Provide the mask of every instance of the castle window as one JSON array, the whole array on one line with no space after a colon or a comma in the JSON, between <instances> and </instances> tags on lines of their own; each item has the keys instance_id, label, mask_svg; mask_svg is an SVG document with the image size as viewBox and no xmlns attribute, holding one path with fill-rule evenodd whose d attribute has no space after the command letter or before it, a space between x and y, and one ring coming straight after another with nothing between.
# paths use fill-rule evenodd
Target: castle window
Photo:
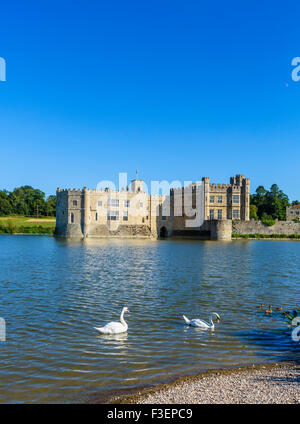
<instances>
[{"instance_id":1,"label":"castle window","mask_svg":"<svg viewBox=\"0 0 300 424\"><path fill-rule=\"evenodd\" d=\"M145 221L144 217L143 219L142 217L142 223L146 222Z\"/></svg>"},{"instance_id":2,"label":"castle window","mask_svg":"<svg viewBox=\"0 0 300 424\"><path fill-rule=\"evenodd\" d=\"M219 215L217 215L219 220L223 219L222 218L222 209L219 209L217 213Z\"/></svg>"},{"instance_id":3,"label":"castle window","mask_svg":"<svg viewBox=\"0 0 300 424\"><path fill-rule=\"evenodd\" d=\"M98 207L102 207L103 202L102 201L98 201L98 204L97 202Z\"/></svg>"},{"instance_id":4,"label":"castle window","mask_svg":"<svg viewBox=\"0 0 300 424\"><path fill-rule=\"evenodd\" d=\"M213 220L214 218L214 209L210 209L210 220Z\"/></svg>"},{"instance_id":5,"label":"castle window","mask_svg":"<svg viewBox=\"0 0 300 424\"><path fill-rule=\"evenodd\" d=\"M98 221L98 213L96 213L95 216L95 221Z\"/></svg>"},{"instance_id":6,"label":"castle window","mask_svg":"<svg viewBox=\"0 0 300 424\"><path fill-rule=\"evenodd\" d=\"M214 203L214 196L210 196L210 203Z\"/></svg>"},{"instance_id":7,"label":"castle window","mask_svg":"<svg viewBox=\"0 0 300 424\"><path fill-rule=\"evenodd\" d=\"M239 214L239 210L235 209L232 211L232 215L233 219L239 219L240 215Z\"/></svg>"},{"instance_id":8,"label":"castle window","mask_svg":"<svg viewBox=\"0 0 300 424\"><path fill-rule=\"evenodd\" d=\"M73 200L72 204L73 202L73 206L77 206L77 200Z\"/></svg>"},{"instance_id":9,"label":"castle window","mask_svg":"<svg viewBox=\"0 0 300 424\"><path fill-rule=\"evenodd\" d=\"M119 220L119 211L108 211L107 216L107 220L115 221Z\"/></svg>"},{"instance_id":10,"label":"castle window","mask_svg":"<svg viewBox=\"0 0 300 424\"><path fill-rule=\"evenodd\" d=\"M222 203L222 196L218 196L218 203Z\"/></svg>"},{"instance_id":11,"label":"castle window","mask_svg":"<svg viewBox=\"0 0 300 424\"><path fill-rule=\"evenodd\" d=\"M124 206L125 208L129 208L130 206L130 200L125 200L124 202Z\"/></svg>"},{"instance_id":12,"label":"castle window","mask_svg":"<svg viewBox=\"0 0 300 424\"><path fill-rule=\"evenodd\" d=\"M71 213L70 216L70 223L74 224L73 223L75 222L75 218L73 213Z\"/></svg>"},{"instance_id":13,"label":"castle window","mask_svg":"<svg viewBox=\"0 0 300 424\"><path fill-rule=\"evenodd\" d=\"M233 195L233 203L238 204L239 203L239 199L240 199L239 195Z\"/></svg>"},{"instance_id":14,"label":"castle window","mask_svg":"<svg viewBox=\"0 0 300 424\"><path fill-rule=\"evenodd\" d=\"M119 200L117 199L108 199L107 205L109 206L118 207L119 205Z\"/></svg>"},{"instance_id":15,"label":"castle window","mask_svg":"<svg viewBox=\"0 0 300 424\"><path fill-rule=\"evenodd\" d=\"M124 211L123 214L123 221L128 221L128 211Z\"/></svg>"},{"instance_id":16,"label":"castle window","mask_svg":"<svg viewBox=\"0 0 300 424\"><path fill-rule=\"evenodd\" d=\"M165 221L167 220L167 217L166 216L162 216L162 220Z\"/></svg>"}]
</instances>

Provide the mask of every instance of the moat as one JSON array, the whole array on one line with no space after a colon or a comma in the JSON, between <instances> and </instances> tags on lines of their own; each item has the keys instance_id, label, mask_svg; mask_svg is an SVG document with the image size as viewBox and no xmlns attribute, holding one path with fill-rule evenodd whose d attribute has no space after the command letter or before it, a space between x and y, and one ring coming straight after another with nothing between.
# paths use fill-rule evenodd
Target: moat
<instances>
[{"instance_id":1,"label":"moat","mask_svg":"<svg viewBox=\"0 0 300 424\"><path fill-rule=\"evenodd\" d=\"M209 369L285 360L300 361L300 344L292 341L290 330L279 312L267 316L255 307L261 303L270 304L291 310L300 302L300 243L296 241L260 241L243 240L228 242L169 240L135 240L99 239L69 240L44 236L15 236L0 236L0 316L6 319L7 340L0 343L0 402L80 402L89 401L112 391L167 381L172 376L189 374ZM126 317L129 328L128 333L116 336L99 336L92 327L117 319L123 306L128 306L131 312ZM219 312L221 319L214 332L185 327L181 314L207 320L211 311Z\"/></svg>"}]
</instances>

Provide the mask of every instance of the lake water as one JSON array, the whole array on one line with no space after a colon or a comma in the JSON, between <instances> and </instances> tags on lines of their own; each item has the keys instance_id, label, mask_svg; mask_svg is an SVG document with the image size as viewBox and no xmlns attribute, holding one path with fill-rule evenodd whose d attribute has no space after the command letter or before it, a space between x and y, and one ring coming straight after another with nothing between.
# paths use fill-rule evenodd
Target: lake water
<instances>
[{"instance_id":1,"label":"lake water","mask_svg":"<svg viewBox=\"0 0 300 424\"><path fill-rule=\"evenodd\" d=\"M0 316L6 320L7 340L0 343L0 402L77 402L93 400L112 391L167 381L173 376L195 373L203 370L288 359L300 361L300 344L291 340L291 330L278 312L269 317L255 307L261 303L270 304L292 310L300 301L300 243L289 241L235 241L231 242L191 241L107 240L69 241L43 236L0 236ZM126 317L129 327L128 333L117 336L101 336L92 328L117 319L123 306L128 306L131 312ZM211 310L220 313L221 322L213 332L186 327L181 315L208 320Z\"/></svg>"}]
</instances>

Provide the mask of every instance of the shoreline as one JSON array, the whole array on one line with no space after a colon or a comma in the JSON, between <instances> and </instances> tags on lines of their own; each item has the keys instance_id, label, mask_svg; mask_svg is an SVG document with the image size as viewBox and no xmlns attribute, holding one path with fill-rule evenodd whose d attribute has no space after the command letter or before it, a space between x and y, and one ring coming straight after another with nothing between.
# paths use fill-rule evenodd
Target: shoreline
<instances>
[{"instance_id":1,"label":"shoreline","mask_svg":"<svg viewBox=\"0 0 300 424\"><path fill-rule=\"evenodd\" d=\"M290 237L291 238L269 237L259 237L255 238L251 237L232 237L231 241L241 240L246 241L300 241L300 238L296 238ZM73 239L68 237L56 236L55 234L51 233L4 233L0 232L0 236L3 235L13 236L16 235L31 235L38 236L43 235L62 238L67 239ZM156 239L145 237L89 237L89 239L132 239L155 240L160 240ZM212 241L209 239L186 238L185 237L179 238L174 238L170 237L170 238L165 239L170 241L175 240L181 240L204 241Z\"/></svg>"},{"instance_id":2,"label":"shoreline","mask_svg":"<svg viewBox=\"0 0 300 424\"><path fill-rule=\"evenodd\" d=\"M215 369L192 375L175 377L168 383L160 384L128 390L120 390L118 394L101 397L89 403L117 404L141 404L145 403L156 404L225 404L248 404L252 403L263 404L271 403L300 404L300 367L294 362L259 364L239 367Z\"/></svg>"},{"instance_id":3,"label":"shoreline","mask_svg":"<svg viewBox=\"0 0 300 424\"><path fill-rule=\"evenodd\" d=\"M300 241L300 238L296 238L290 237L291 238L285 237L282 238L278 237L256 237L258 238L252 237L234 237L233 236L232 241L237 240L249 240L254 241L252 240L263 241Z\"/></svg>"}]
</instances>

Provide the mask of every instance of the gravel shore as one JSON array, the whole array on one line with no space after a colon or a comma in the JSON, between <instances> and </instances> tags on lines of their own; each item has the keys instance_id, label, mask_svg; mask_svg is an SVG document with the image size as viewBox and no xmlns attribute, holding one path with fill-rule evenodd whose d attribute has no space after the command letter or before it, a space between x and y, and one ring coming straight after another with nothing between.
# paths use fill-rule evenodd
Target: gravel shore
<instances>
[{"instance_id":1,"label":"gravel shore","mask_svg":"<svg viewBox=\"0 0 300 424\"><path fill-rule=\"evenodd\" d=\"M114 403L161 404L185 403L194 404L300 404L300 385L299 366L291 364L274 364L272 365L264 365L226 370L217 370L191 377L183 377L170 384L155 386L150 389L145 389L130 396L116 397L110 401Z\"/></svg>"}]
</instances>

